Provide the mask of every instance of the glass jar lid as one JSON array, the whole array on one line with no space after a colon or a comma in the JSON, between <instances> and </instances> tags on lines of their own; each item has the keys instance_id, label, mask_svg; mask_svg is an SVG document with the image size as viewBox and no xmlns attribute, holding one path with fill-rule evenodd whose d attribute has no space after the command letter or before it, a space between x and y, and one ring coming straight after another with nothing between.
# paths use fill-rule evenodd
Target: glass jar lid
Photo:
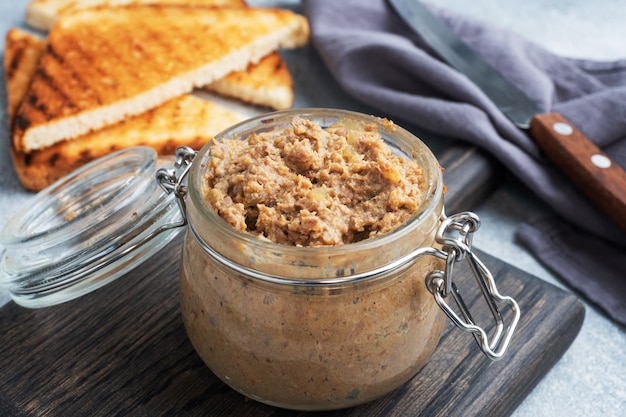
<instances>
[{"instance_id":1,"label":"glass jar lid","mask_svg":"<svg viewBox=\"0 0 626 417\"><path fill-rule=\"evenodd\" d=\"M142 263L172 240L181 229L182 215L174 195L163 191L154 177L159 168L172 164L171 159L159 158L154 150L148 147L134 147L113 153L84 166L35 195L8 222L0 234L0 244L5 248L0 261L0 285L8 290L16 303L25 307L35 308L49 306L73 299L92 291L121 276Z\"/></svg>"}]
</instances>

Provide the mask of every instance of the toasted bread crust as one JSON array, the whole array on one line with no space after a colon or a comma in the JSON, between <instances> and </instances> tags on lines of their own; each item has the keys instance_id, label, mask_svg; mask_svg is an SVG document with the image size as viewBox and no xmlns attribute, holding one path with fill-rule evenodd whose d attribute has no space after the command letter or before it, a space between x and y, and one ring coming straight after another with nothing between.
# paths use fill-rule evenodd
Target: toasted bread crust
<instances>
[{"instance_id":1,"label":"toasted bread crust","mask_svg":"<svg viewBox=\"0 0 626 417\"><path fill-rule=\"evenodd\" d=\"M31 0L26 9L26 20L27 24L34 28L45 31L49 30L56 21L61 17L72 13L76 11L94 7L105 6L119 6L136 5L159 4L178 5L201 6L245 6L245 0Z\"/></svg>"},{"instance_id":2,"label":"toasted bread crust","mask_svg":"<svg viewBox=\"0 0 626 417\"><path fill-rule=\"evenodd\" d=\"M194 8L167 6L130 6L126 7L90 9L76 12L56 23L50 31L47 50L42 55L39 68L33 79L30 89L15 118L14 147L19 153L49 146L64 139L75 137L153 108L166 101L221 78L231 71L244 69L250 62L256 62L278 47L297 47L307 42L309 28L305 18L286 10L247 8ZM136 22L151 22L147 26Z\"/></svg>"},{"instance_id":3,"label":"toasted bread crust","mask_svg":"<svg viewBox=\"0 0 626 417\"><path fill-rule=\"evenodd\" d=\"M219 132L233 124L243 120L244 116L237 114L208 101L190 95L186 95L170 101L156 108L127 120L76 138L60 142L46 148L27 153L12 149L13 162L20 181L25 188L35 191L40 190L85 164L114 151L124 148L143 145L153 147L160 155L173 155L179 146L189 146L195 149L199 149Z\"/></svg>"},{"instance_id":4,"label":"toasted bread crust","mask_svg":"<svg viewBox=\"0 0 626 417\"><path fill-rule=\"evenodd\" d=\"M240 71L234 72L219 80L205 87L208 91L212 91L222 95L232 97L253 104L268 106L278 110L292 108L294 98L292 77L285 63L279 53L275 52L263 58L258 64L250 64L246 71Z\"/></svg>"},{"instance_id":5,"label":"toasted bread crust","mask_svg":"<svg viewBox=\"0 0 626 417\"><path fill-rule=\"evenodd\" d=\"M5 43L4 66L6 83L9 123L10 126L15 114L27 91L41 55L45 48L46 43L44 39L35 36L29 33L14 28L8 31L6 36Z\"/></svg>"}]
</instances>

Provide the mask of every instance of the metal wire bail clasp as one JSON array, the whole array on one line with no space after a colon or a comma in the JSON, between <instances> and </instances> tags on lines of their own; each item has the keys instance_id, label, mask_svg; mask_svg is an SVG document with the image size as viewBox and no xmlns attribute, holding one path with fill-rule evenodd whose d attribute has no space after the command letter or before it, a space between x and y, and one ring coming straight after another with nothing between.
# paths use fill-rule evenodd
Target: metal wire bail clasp
<instances>
[{"instance_id":1,"label":"metal wire bail clasp","mask_svg":"<svg viewBox=\"0 0 626 417\"><path fill-rule=\"evenodd\" d=\"M457 327L464 331L472 333L478 344L486 356L492 360L500 360L507 349L520 317L520 310L518 304L513 298L501 295L497 290L493 276L472 250L472 234L481 226L478 216L471 212L464 212L448 217L442 214L442 223L439 228L435 239L442 247L443 251L447 254L445 271L434 271L427 277L427 286L440 307ZM481 327L475 324L470 312L453 280L453 269L455 264L466 260L479 286L496 323L494 333L490 342L486 331ZM513 314L512 323L505 329L503 318L499 309L498 305L508 305ZM461 313L462 318L444 301L451 293Z\"/></svg>"},{"instance_id":2,"label":"metal wire bail clasp","mask_svg":"<svg viewBox=\"0 0 626 417\"><path fill-rule=\"evenodd\" d=\"M155 173L156 180L162 189L168 194L174 193L180 210L182 215L182 219L179 223L170 224L169 228L186 226L188 222L185 199L188 191L188 187L184 184L184 180L192 166L192 162L198 152L189 147L184 146L177 148L174 163L174 168L161 168Z\"/></svg>"}]
</instances>

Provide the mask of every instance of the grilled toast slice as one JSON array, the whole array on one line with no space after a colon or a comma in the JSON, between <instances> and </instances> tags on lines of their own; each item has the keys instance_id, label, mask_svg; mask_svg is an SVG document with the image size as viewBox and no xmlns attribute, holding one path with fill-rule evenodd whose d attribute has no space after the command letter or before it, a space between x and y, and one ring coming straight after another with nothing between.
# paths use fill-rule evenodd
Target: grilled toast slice
<instances>
[{"instance_id":1,"label":"grilled toast slice","mask_svg":"<svg viewBox=\"0 0 626 417\"><path fill-rule=\"evenodd\" d=\"M269 107L278 110L290 108L293 104L294 98L292 77L285 63L277 52L273 52L256 64L250 64L245 71L236 71L217 81L204 87L208 91L214 92L224 96L234 98L251 104ZM133 4L174 4L192 6L233 6L244 7L248 4L243 0L79 0L31 0L27 7L26 20L31 27L46 31L60 18L78 10L102 6L119 6Z\"/></svg>"},{"instance_id":2,"label":"grilled toast slice","mask_svg":"<svg viewBox=\"0 0 626 417\"><path fill-rule=\"evenodd\" d=\"M19 106L27 91L40 58L45 48L46 44L45 40L18 29L9 29L6 35L5 43L4 66L6 82L6 88L8 108L7 108L9 124L11 123Z\"/></svg>"},{"instance_id":3,"label":"grilled toast slice","mask_svg":"<svg viewBox=\"0 0 626 417\"><path fill-rule=\"evenodd\" d=\"M176 148L184 145L198 149L211 139L214 135L231 125L244 119L245 117L208 101L191 95L186 95L169 101L149 111L102 129L91 132L74 139L61 141L51 146L26 153L12 149L13 162L20 181L25 188L35 191L40 190L88 162L121 148L143 145L152 146L160 155L173 154ZM12 29L7 33L5 47L5 67L12 71L5 71L8 101L14 108L23 98L27 87L35 72L37 58L45 48L45 40L18 29Z\"/></svg>"},{"instance_id":4,"label":"grilled toast slice","mask_svg":"<svg viewBox=\"0 0 626 417\"><path fill-rule=\"evenodd\" d=\"M31 0L27 6L26 11L26 23L33 28L44 31L48 31L59 18L79 10L102 6L121 6L134 5L157 4L183 5L196 6L246 6L245 0Z\"/></svg>"},{"instance_id":5,"label":"grilled toast slice","mask_svg":"<svg viewBox=\"0 0 626 417\"><path fill-rule=\"evenodd\" d=\"M279 53L275 52L263 58L258 64L250 64L246 71L236 71L204 87L208 91L214 92L224 96L238 99L248 103L270 107L277 110L287 109L292 107L294 100L293 81L289 70Z\"/></svg>"},{"instance_id":6,"label":"grilled toast slice","mask_svg":"<svg viewBox=\"0 0 626 417\"><path fill-rule=\"evenodd\" d=\"M13 137L14 150L24 153L50 146L65 139L73 138L144 112L174 98L217 80L232 71L245 69L250 62L256 62L276 49L302 46L308 41L309 27L305 18L288 10L232 7L210 8L150 5L86 9L74 13L57 22L49 32L48 45L42 56L29 90L15 117Z\"/></svg>"},{"instance_id":7,"label":"grilled toast slice","mask_svg":"<svg viewBox=\"0 0 626 417\"><path fill-rule=\"evenodd\" d=\"M246 118L209 101L190 95L185 95L169 101L151 110L129 119L75 138L58 142L50 146L27 153L13 150L12 154L15 169L21 183L26 189L38 191L90 161L122 148L145 145L153 148L161 155L173 155L177 147L185 145L197 150L222 130Z\"/></svg>"}]
</instances>

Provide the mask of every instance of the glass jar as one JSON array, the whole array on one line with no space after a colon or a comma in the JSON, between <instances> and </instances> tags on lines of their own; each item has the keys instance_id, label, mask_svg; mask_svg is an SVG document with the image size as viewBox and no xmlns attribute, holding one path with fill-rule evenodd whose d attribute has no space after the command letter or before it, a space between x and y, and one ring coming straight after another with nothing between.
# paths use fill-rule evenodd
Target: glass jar
<instances>
[{"instance_id":1,"label":"glass jar","mask_svg":"<svg viewBox=\"0 0 626 417\"><path fill-rule=\"evenodd\" d=\"M221 380L246 396L271 405L300 410L325 410L349 407L373 400L399 387L416 374L436 348L444 327L446 316L431 293L433 273L447 268L436 237L444 218L442 173L436 158L421 141L407 131L380 118L331 109L286 111L251 119L220 134L213 140L244 139L252 133L280 131L288 127L294 114L316 122L323 127L345 120L373 123L383 139L396 153L415 160L423 167L427 185L419 211L408 221L393 231L381 236L339 246L323 247L300 247L277 244L238 230L225 222L206 201L206 168L211 157L208 145L196 156L190 171L186 213L189 224L183 248L180 275L181 310L186 330L195 349L206 364Z\"/></svg>"},{"instance_id":2,"label":"glass jar","mask_svg":"<svg viewBox=\"0 0 626 417\"><path fill-rule=\"evenodd\" d=\"M210 156L208 146L201 150L190 172L187 211L189 226L183 249L180 277L181 307L186 330L195 349L212 371L227 384L249 397L269 404L295 409L318 410L348 407L372 400L400 386L415 374L435 349L442 333L445 318L426 286L425 278L430 271L443 269L443 261L433 257L424 257L373 277L368 274L409 254L417 247L433 246L443 204L441 170L435 158L421 142L404 130L383 124L381 119L332 110L290 112L251 120L218 136L214 140L246 138L252 132L282 130L288 127L295 113L324 127L348 118L375 123L382 137L398 152L415 159L423 166L427 187L420 211L408 222L391 233L351 244L327 247L300 247L277 244L237 230L223 220L206 202L204 169Z\"/></svg>"}]
</instances>

